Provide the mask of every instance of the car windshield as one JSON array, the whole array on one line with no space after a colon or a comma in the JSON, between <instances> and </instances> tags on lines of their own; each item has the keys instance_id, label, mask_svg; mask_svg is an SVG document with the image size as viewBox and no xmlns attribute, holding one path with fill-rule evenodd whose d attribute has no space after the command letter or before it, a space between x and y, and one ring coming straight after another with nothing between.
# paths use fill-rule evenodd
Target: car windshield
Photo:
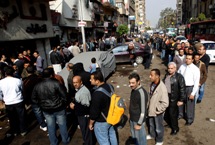
<instances>
[{"instance_id":1,"label":"car windshield","mask_svg":"<svg viewBox=\"0 0 215 145\"><path fill-rule=\"evenodd\" d=\"M127 51L128 50L128 46L126 45L121 45L123 46L118 46L113 49L112 50L113 53L117 53Z\"/></svg>"},{"instance_id":2,"label":"car windshield","mask_svg":"<svg viewBox=\"0 0 215 145\"><path fill-rule=\"evenodd\" d=\"M186 38L184 37L178 37L175 39L180 40L186 40Z\"/></svg>"},{"instance_id":3,"label":"car windshield","mask_svg":"<svg viewBox=\"0 0 215 145\"><path fill-rule=\"evenodd\" d=\"M215 43L204 43L203 45L205 46L206 50L215 50Z\"/></svg>"}]
</instances>

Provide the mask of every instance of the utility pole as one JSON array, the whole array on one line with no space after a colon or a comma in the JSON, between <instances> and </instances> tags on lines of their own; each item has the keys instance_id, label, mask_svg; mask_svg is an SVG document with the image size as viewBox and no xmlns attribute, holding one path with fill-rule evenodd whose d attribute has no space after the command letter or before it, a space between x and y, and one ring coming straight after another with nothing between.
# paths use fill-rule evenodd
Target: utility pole
<instances>
[{"instance_id":1,"label":"utility pole","mask_svg":"<svg viewBox=\"0 0 215 145\"><path fill-rule=\"evenodd\" d=\"M86 52L86 45L85 34L84 27L82 24L81 29L82 35L83 47L83 51ZM79 5L80 9L80 13L81 23L83 21L83 17L82 4L82 0L79 0L80 4Z\"/></svg>"}]
</instances>

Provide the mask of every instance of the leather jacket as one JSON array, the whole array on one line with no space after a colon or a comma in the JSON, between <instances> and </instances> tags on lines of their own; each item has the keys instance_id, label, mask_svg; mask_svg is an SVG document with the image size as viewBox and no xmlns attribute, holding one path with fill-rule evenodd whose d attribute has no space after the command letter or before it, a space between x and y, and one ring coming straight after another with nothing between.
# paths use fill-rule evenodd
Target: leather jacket
<instances>
[{"instance_id":1,"label":"leather jacket","mask_svg":"<svg viewBox=\"0 0 215 145\"><path fill-rule=\"evenodd\" d=\"M172 77L171 75L170 81L171 85L171 94L169 100L170 102L181 101L182 101L182 102L186 100L186 87L184 77L180 74L176 72L175 73ZM169 74L167 73L164 78L163 81L164 83L166 78Z\"/></svg>"},{"instance_id":2,"label":"leather jacket","mask_svg":"<svg viewBox=\"0 0 215 145\"><path fill-rule=\"evenodd\" d=\"M38 83L34 88L33 92L32 93L32 103L38 105L43 111L48 112L55 112L60 111L66 108L66 104L67 98L66 88L62 85L54 78L45 78L42 82Z\"/></svg>"}]
</instances>

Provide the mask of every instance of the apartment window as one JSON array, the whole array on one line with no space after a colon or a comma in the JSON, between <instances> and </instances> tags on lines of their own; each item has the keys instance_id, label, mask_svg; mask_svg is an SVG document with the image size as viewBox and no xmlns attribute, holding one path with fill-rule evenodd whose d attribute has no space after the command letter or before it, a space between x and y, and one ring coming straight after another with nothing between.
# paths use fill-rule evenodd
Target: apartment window
<instances>
[{"instance_id":1,"label":"apartment window","mask_svg":"<svg viewBox=\"0 0 215 145\"><path fill-rule=\"evenodd\" d=\"M122 8L122 3L116 3L116 7L121 8Z\"/></svg>"}]
</instances>

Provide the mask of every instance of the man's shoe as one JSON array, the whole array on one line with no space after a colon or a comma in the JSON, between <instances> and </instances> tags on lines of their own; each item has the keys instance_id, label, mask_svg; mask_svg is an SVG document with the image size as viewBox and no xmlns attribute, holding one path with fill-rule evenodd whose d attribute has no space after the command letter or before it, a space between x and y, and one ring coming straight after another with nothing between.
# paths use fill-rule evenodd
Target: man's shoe
<instances>
[{"instance_id":1,"label":"man's shoe","mask_svg":"<svg viewBox=\"0 0 215 145\"><path fill-rule=\"evenodd\" d=\"M163 142L156 142L156 144L154 145L163 145Z\"/></svg>"},{"instance_id":2,"label":"man's shoe","mask_svg":"<svg viewBox=\"0 0 215 145\"><path fill-rule=\"evenodd\" d=\"M22 131L21 136L25 136L27 133L28 132L23 132Z\"/></svg>"},{"instance_id":3,"label":"man's shoe","mask_svg":"<svg viewBox=\"0 0 215 145\"><path fill-rule=\"evenodd\" d=\"M190 126L192 123L193 122L189 123L187 122L186 121L185 126Z\"/></svg>"},{"instance_id":4,"label":"man's shoe","mask_svg":"<svg viewBox=\"0 0 215 145\"><path fill-rule=\"evenodd\" d=\"M146 138L147 140L154 139L151 135L147 135Z\"/></svg>"},{"instance_id":5,"label":"man's shoe","mask_svg":"<svg viewBox=\"0 0 215 145\"><path fill-rule=\"evenodd\" d=\"M40 126L40 129L44 131L47 131L47 127L44 127Z\"/></svg>"},{"instance_id":6,"label":"man's shoe","mask_svg":"<svg viewBox=\"0 0 215 145\"><path fill-rule=\"evenodd\" d=\"M201 103L201 100L197 100L197 103Z\"/></svg>"},{"instance_id":7,"label":"man's shoe","mask_svg":"<svg viewBox=\"0 0 215 145\"><path fill-rule=\"evenodd\" d=\"M177 130L172 130L170 134L171 135L176 135L179 131L179 129L175 129Z\"/></svg>"}]
</instances>

